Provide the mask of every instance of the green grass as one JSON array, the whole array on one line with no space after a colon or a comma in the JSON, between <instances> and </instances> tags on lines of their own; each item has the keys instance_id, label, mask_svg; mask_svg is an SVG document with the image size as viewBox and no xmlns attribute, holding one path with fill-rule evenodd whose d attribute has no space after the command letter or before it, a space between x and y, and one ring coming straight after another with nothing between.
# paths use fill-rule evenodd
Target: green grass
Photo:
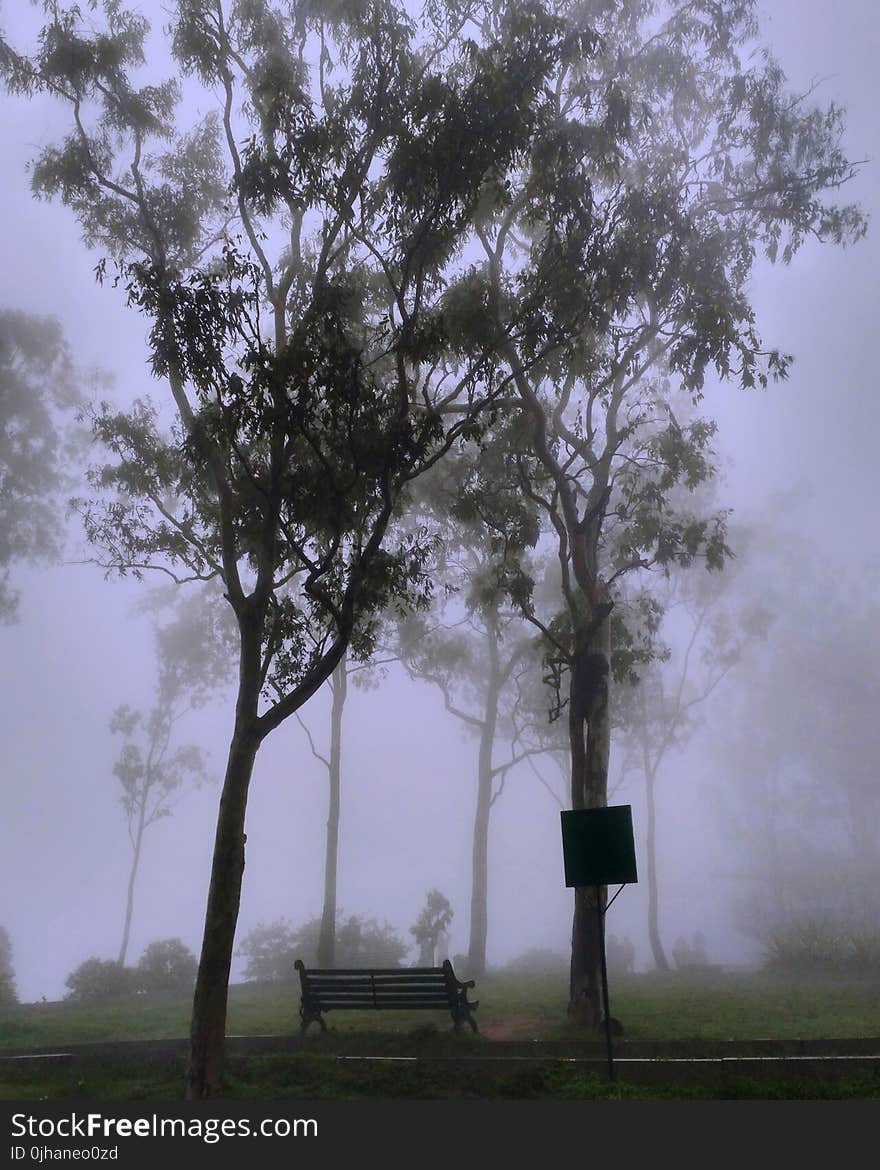
<instances>
[{"instance_id":1,"label":"green grass","mask_svg":"<svg viewBox=\"0 0 880 1170\"><path fill-rule=\"evenodd\" d=\"M576 1030L565 1019L565 975L549 976L496 973L478 981L480 1036L454 1035L442 1013L340 1013L327 1017L331 1029L325 1036L315 1031L294 1050L241 1056L230 1043L225 1096L232 1098L356 1099L375 1098L736 1099L880 1098L880 1073L841 1066L778 1075L772 1066L701 1066L703 1071L669 1066L629 1084L624 1064L611 1084L601 1067L560 1061L562 1055L603 1056L601 1039ZM718 971L708 977L644 975L616 978L611 987L612 1014L624 1022L625 1036L619 1055L643 1042L659 1046L691 1040L711 1055L713 1042L766 1039L780 1042L815 1039L841 1041L880 1037L880 1000L871 981L794 980ZM186 1057L183 1044L177 1052L152 1053L115 1051L63 1060L0 1061L0 1099L179 1099ZM190 999L158 996L92 1006L57 1003L24 1005L0 1012L0 1051L59 1048L82 1043L181 1039L188 1034ZM228 1035L298 1035L299 986L284 986L239 985L231 987ZM417 1055L421 1060L372 1062L339 1059L345 1055ZM537 1060L497 1060L497 1056L541 1055Z\"/></svg>"},{"instance_id":2,"label":"green grass","mask_svg":"<svg viewBox=\"0 0 880 1170\"><path fill-rule=\"evenodd\" d=\"M224 1100L400 1100L427 1099L514 1100L691 1099L880 1100L880 1072L853 1072L831 1075L789 1075L701 1072L695 1077L660 1075L645 1083L629 1077L619 1067L613 1083L602 1068L589 1069L551 1060L530 1062L476 1061L350 1062L326 1054L303 1052L226 1058ZM85 1058L66 1065L23 1064L0 1068L0 1100L177 1100L183 1096L185 1060L139 1056Z\"/></svg>"},{"instance_id":3,"label":"green grass","mask_svg":"<svg viewBox=\"0 0 880 1170\"><path fill-rule=\"evenodd\" d=\"M687 1040L851 1038L880 1036L880 1002L875 981L777 978L751 973L717 973L701 979L680 974L619 976L611 985L611 1014L623 1021L627 1040L663 1041ZM155 996L91 1005L78 1005L65 1002L25 1005L0 1011L0 1052L69 1044L136 1039L171 1039L188 1035L191 999ZM480 980L474 994L481 1004L476 1014L482 1033L496 1038L558 1040L583 1038L567 1023L565 975L544 976L495 973ZM227 1033L252 1035L293 1034L298 1031L299 985L242 985L231 986ZM416 1029L442 1032L449 1025L443 1015L345 1012L327 1017L337 1034L388 1032Z\"/></svg>"}]
</instances>

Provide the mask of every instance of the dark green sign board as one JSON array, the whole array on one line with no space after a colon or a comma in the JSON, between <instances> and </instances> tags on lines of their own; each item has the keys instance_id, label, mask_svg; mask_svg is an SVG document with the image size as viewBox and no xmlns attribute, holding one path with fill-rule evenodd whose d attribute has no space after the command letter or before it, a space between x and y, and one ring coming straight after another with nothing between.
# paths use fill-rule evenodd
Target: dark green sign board
<instances>
[{"instance_id":1,"label":"dark green sign board","mask_svg":"<svg viewBox=\"0 0 880 1170\"><path fill-rule=\"evenodd\" d=\"M638 882L632 823L631 805L622 805L595 809L562 811L561 815L565 876L566 887L629 884Z\"/></svg>"}]
</instances>

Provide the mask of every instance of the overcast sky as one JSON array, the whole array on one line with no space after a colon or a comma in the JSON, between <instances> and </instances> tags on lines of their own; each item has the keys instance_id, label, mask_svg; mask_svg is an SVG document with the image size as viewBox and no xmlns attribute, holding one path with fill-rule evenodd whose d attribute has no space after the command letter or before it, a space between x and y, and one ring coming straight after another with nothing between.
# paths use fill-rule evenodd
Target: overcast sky
<instances>
[{"instance_id":1,"label":"overcast sky","mask_svg":"<svg viewBox=\"0 0 880 1170\"><path fill-rule=\"evenodd\" d=\"M129 848L111 769L116 749L106 727L117 702L149 703L155 673L149 625L130 611L142 587L105 581L92 567L68 566L19 573L23 594L20 623L0 630L0 921L11 933L21 999L60 998L67 973L87 956L115 957L122 923ZM876 558L876 445L880 422L875 356L880 289L880 237L875 223L866 241L847 251L808 243L789 268L759 268L753 295L764 338L797 357L788 384L747 394L732 387L710 387L705 410L720 421L719 447L728 463L725 502L758 514L776 492L797 487L802 528L826 555L829 575ZM406 682L392 671L385 685L367 693L351 691L344 750L343 811L339 900L344 911L386 917L406 938L429 888L439 887L453 902L452 952L466 950L475 750L429 689ZM48 100L20 101L2 97L0 107L4 167L0 212L2 304L58 317L81 365L107 368L124 398L149 388L143 320L125 308L119 293L94 283L96 257L82 248L73 216L60 206L31 200L24 164L64 128L64 113ZM326 777L293 720L272 737L259 756L248 816L248 852L239 932L284 914L295 923L320 912ZM839 100L849 111L847 145L850 156L869 160L846 194L875 216L880 204L880 7L874 0L766 0L764 33L798 89L821 77L820 98ZM572 899L563 882L558 808L524 768L512 776L493 816L489 959L498 963L534 944L566 950ZM666 897L666 937L701 928L716 958L735 957L742 942L722 915L720 885L704 879L723 870L723 839L692 793L706 764L685 759L672 763L661 794L661 869ZM218 791L217 782L183 798L174 816L149 832L138 890L130 952L133 961L152 939L179 936L197 952L208 879ZM219 780L229 736L229 704L219 701L193 719L192 732L210 751L210 771ZM644 889L627 889L615 904L609 929L635 938L639 966L649 961L643 932ZM34 27L34 16L22 0L4 0L0 13L8 36ZM320 698L304 713L318 739L326 743L327 704ZM638 834L642 807L635 789L631 795ZM140 9L161 19L161 5L144 1Z\"/></svg>"}]
</instances>

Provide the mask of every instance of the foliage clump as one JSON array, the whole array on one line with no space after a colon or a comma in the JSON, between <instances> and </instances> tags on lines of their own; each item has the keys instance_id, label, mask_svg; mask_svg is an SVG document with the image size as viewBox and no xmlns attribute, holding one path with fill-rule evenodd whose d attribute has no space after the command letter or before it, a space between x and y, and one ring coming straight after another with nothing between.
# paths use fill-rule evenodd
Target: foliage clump
<instances>
[{"instance_id":1,"label":"foliage clump","mask_svg":"<svg viewBox=\"0 0 880 1170\"><path fill-rule=\"evenodd\" d=\"M90 957L84 961L68 975L64 985L69 989L65 998L80 1003L98 1003L110 999L118 999L132 994L135 986L132 970L112 960L103 960L96 957Z\"/></svg>"},{"instance_id":2,"label":"foliage clump","mask_svg":"<svg viewBox=\"0 0 880 1170\"><path fill-rule=\"evenodd\" d=\"M863 926L837 919L825 919L818 917L808 917L781 925L768 932L763 945L763 965L766 970L786 974L822 974L856 976L877 975L880 971L880 928Z\"/></svg>"},{"instance_id":3,"label":"foliage clump","mask_svg":"<svg viewBox=\"0 0 880 1170\"><path fill-rule=\"evenodd\" d=\"M171 938L152 942L146 947L135 969L135 979L137 990L145 993L170 992L186 993L192 991L197 970L197 958L179 938Z\"/></svg>"},{"instance_id":4,"label":"foliage clump","mask_svg":"<svg viewBox=\"0 0 880 1170\"><path fill-rule=\"evenodd\" d=\"M246 935L237 952L246 959L245 975L248 980L275 982L291 980L296 976L294 962L300 958L307 967L316 967L321 924L321 916L315 916L296 928L282 918L266 924L259 924ZM392 926L371 916L353 915L344 920L341 915L337 925L335 948L335 967L399 967L409 949Z\"/></svg>"}]
</instances>

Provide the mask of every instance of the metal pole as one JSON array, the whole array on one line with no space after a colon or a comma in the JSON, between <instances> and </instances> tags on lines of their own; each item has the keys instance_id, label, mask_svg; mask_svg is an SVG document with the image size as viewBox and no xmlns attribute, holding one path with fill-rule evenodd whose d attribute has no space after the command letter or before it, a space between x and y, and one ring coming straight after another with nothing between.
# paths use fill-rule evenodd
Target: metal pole
<instances>
[{"instance_id":1,"label":"metal pole","mask_svg":"<svg viewBox=\"0 0 880 1170\"><path fill-rule=\"evenodd\" d=\"M596 885L596 905L598 917L601 964L602 989L609 1079L614 1080L611 1022L609 1004L607 970L605 943L605 930L604 911L601 900L601 886Z\"/></svg>"}]
</instances>

